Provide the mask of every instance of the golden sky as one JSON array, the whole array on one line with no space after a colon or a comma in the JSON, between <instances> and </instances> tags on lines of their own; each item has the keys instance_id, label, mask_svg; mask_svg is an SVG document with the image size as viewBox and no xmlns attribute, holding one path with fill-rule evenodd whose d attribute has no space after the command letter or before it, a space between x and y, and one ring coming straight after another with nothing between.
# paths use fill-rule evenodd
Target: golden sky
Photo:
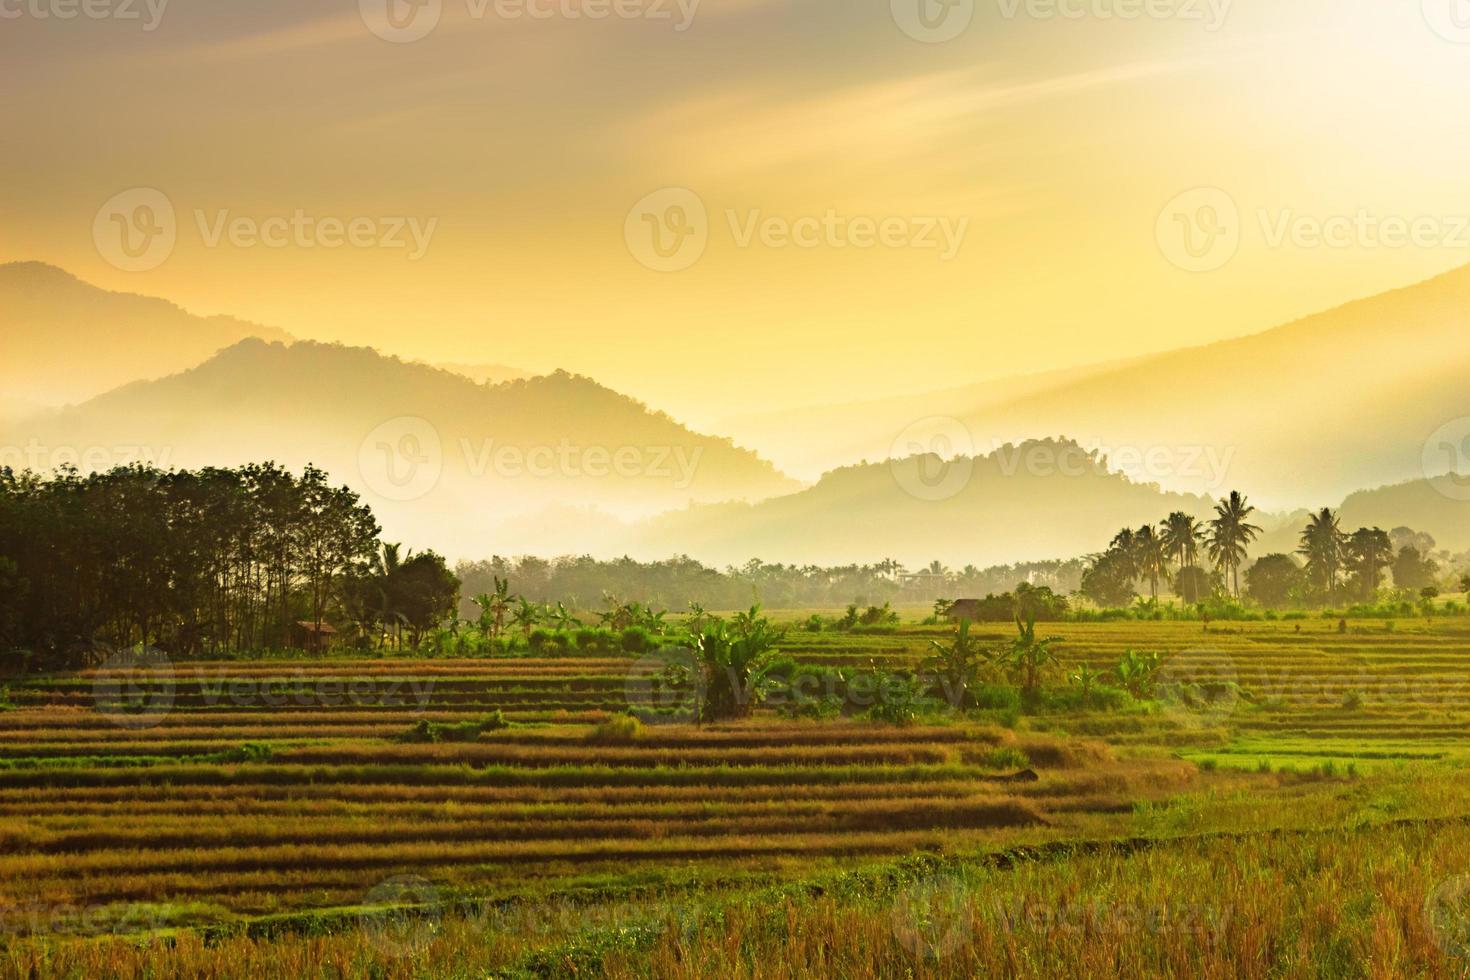
<instances>
[{"instance_id":1,"label":"golden sky","mask_svg":"<svg viewBox=\"0 0 1470 980\"><path fill-rule=\"evenodd\" d=\"M1248 332L1470 262L1470 84L1470 4L1457 0L990 0L638 0L429 0L385 10L386 0L88 0L97 15L60 19L83 0L0 0L0 124L8 162L0 190L0 259L48 260L103 286L167 297L198 313L233 313L309 337L367 344L416 358L578 370L701 425L742 412L911 392L1192 344ZM104 239L137 218L138 188L159 191L174 215L171 251L129 259ZM358 243L329 247L355 221ZM298 211L311 226L286 230Z\"/></svg>"}]
</instances>

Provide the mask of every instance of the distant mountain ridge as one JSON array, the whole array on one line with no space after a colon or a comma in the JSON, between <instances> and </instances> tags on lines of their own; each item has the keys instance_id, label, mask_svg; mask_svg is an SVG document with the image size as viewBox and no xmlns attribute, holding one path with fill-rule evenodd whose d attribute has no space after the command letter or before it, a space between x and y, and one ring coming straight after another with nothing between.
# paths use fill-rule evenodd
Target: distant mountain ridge
<instances>
[{"instance_id":1,"label":"distant mountain ridge","mask_svg":"<svg viewBox=\"0 0 1470 980\"><path fill-rule=\"evenodd\" d=\"M135 453L171 467L237 465L270 459L295 468L314 463L361 492L394 535L420 546L467 555L497 547L490 529L510 516L553 504L600 507L625 517L643 516L695 502L760 499L800 488L767 462L726 440L694 433L665 414L584 378L562 372L489 386L448 371L384 355L370 349L309 342L285 343L246 339L217 353L201 364L162 379L132 382L79 405L0 427L0 445L90 449L101 459L125 463Z\"/></svg>"},{"instance_id":2,"label":"distant mountain ridge","mask_svg":"<svg viewBox=\"0 0 1470 980\"><path fill-rule=\"evenodd\" d=\"M1420 479L1425 440L1443 424L1470 415L1470 274L1469 265L1414 285L1349 303L1276 328L1220 342L1072 372L1056 372L882 402L811 409L735 422L735 432L781 461L803 444L821 445L825 460L885 459L899 434L924 416L949 415L969 431L975 452L983 453L1002 443L1063 433L1090 448L1170 451L1180 456L1203 447L1230 458L1227 482L1250 490L1263 504L1282 509L1325 505L1361 488ZM1191 473L1161 475L1164 486L1190 492L1220 491Z\"/></svg>"},{"instance_id":3,"label":"distant mountain ridge","mask_svg":"<svg viewBox=\"0 0 1470 980\"><path fill-rule=\"evenodd\" d=\"M249 337L282 341L292 339L285 331L226 316L199 317L161 298L103 290L53 266L38 262L0 264L0 387L8 398L43 405L74 403L135 380L161 377L197 364L220 349Z\"/></svg>"},{"instance_id":4,"label":"distant mountain ridge","mask_svg":"<svg viewBox=\"0 0 1470 980\"><path fill-rule=\"evenodd\" d=\"M1205 517L1214 502L1208 497L1165 492L1109 470L1102 459L1070 439L1044 439L1006 446L982 456L953 460L923 454L896 461L855 465L832 471L813 486L790 495L758 502L695 506L656 517L630 529L630 548L650 557L681 553L717 563L740 563L753 557L779 562L862 563L887 554L910 564L938 559L951 564L984 566L1019 561L1074 557L1100 551L1119 528L1157 522L1176 509Z\"/></svg>"}]
</instances>

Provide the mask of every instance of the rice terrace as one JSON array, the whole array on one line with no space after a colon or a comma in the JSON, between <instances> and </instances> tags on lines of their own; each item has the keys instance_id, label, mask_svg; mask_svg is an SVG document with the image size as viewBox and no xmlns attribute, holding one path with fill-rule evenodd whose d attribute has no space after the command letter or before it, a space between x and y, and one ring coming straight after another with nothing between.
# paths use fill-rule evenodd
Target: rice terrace
<instances>
[{"instance_id":1,"label":"rice terrace","mask_svg":"<svg viewBox=\"0 0 1470 980\"><path fill-rule=\"evenodd\" d=\"M0 0L0 130L11 137L0 192L0 980L1470 980L1470 35L1467 0L8 0Z\"/></svg>"},{"instance_id":2,"label":"rice terrace","mask_svg":"<svg viewBox=\"0 0 1470 980\"><path fill-rule=\"evenodd\" d=\"M764 705L735 722L695 724L659 658L607 648L606 630L580 651L568 634L501 657L401 656L168 661L137 652L96 668L12 684L1 723L8 974L80 976L216 975L227 967L252 976L782 976L819 968L835 976L1089 975L1093 969L1218 976L1457 975L1466 940L1461 869L1470 852L1465 762L1470 620L1411 616L1340 623L1319 618L1232 623L1140 621L1053 623L1057 676L1072 675L1050 709L1021 715L1019 700L960 712L895 697L949 628L906 624L867 634L787 632ZM1129 650L1169 651L1153 683L1170 691L1123 706L1113 671ZM1009 642L999 623L969 635L980 644ZM1098 674L1096 702L1080 698L1077 677ZM1303 950L1332 949L1336 967Z\"/></svg>"}]
</instances>

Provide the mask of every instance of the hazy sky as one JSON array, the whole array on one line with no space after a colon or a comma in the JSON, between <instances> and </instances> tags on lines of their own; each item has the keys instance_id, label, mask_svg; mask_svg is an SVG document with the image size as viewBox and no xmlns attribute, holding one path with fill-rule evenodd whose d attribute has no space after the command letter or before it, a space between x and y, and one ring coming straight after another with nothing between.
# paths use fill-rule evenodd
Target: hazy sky
<instances>
[{"instance_id":1,"label":"hazy sky","mask_svg":"<svg viewBox=\"0 0 1470 980\"><path fill-rule=\"evenodd\" d=\"M1470 3L1450 0L952 0L714 0L430 0L385 11L383 0L251 0L0 0L0 122L7 162L0 188L0 258L49 260L103 286L164 296L200 313L228 312L317 338L362 343L421 358L578 370L701 424L732 413L933 388L1237 335L1470 262ZM356 223L357 246L323 247L346 234L331 222ZM267 222L300 214L326 226Z\"/></svg>"}]
</instances>

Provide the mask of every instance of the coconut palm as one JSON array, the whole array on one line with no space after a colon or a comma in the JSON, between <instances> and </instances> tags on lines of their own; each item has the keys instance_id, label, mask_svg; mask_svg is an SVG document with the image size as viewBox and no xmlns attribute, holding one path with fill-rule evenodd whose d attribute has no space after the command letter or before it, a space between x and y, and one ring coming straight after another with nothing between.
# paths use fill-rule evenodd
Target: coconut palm
<instances>
[{"instance_id":1,"label":"coconut palm","mask_svg":"<svg viewBox=\"0 0 1470 980\"><path fill-rule=\"evenodd\" d=\"M1321 512L1313 516L1302 532L1298 551L1306 560L1306 571L1323 596L1330 598L1337 589L1339 576L1344 562L1346 537L1341 530L1338 517L1330 508L1324 508Z\"/></svg>"},{"instance_id":2,"label":"coconut palm","mask_svg":"<svg viewBox=\"0 0 1470 980\"><path fill-rule=\"evenodd\" d=\"M1140 575L1138 564L1136 533L1132 528L1123 528L1114 538L1110 544L1110 552L1116 555L1120 568L1126 569L1130 578L1135 579Z\"/></svg>"},{"instance_id":3,"label":"coconut palm","mask_svg":"<svg viewBox=\"0 0 1470 980\"><path fill-rule=\"evenodd\" d=\"M1247 498L1237 491L1232 491L1228 498L1223 498L1215 507L1216 518L1210 522L1208 545L1210 557L1223 571L1232 585L1234 595L1238 598L1240 594L1239 581L1239 569L1245 558L1249 546L1262 531L1260 527L1248 523L1248 518L1257 509L1247 503Z\"/></svg>"},{"instance_id":4,"label":"coconut palm","mask_svg":"<svg viewBox=\"0 0 1470 980\"><path fill-rule=\"evenodd\" d=\"M1197 564L1199 544L1204 537L1204 530L1197 519L1184 512L1173 512L1161 525L1161 536L1165 550L1175 562L1178 570Z\"/></svg>"},{"instance_id":5,"label":"coconut palm","mask_svg":"<svg viewBox=\"0 0 1470 980\"><path fill-rule=\"evenodd\" d=\"M1157 600L1159 579L1167 570L1167 555L1162 537L1155 532L1151 525L1146 525L1133 535L1135 566L1140 576L1147 578L1150 584L1151 598Z\"/></svg>"}]
</instances>

